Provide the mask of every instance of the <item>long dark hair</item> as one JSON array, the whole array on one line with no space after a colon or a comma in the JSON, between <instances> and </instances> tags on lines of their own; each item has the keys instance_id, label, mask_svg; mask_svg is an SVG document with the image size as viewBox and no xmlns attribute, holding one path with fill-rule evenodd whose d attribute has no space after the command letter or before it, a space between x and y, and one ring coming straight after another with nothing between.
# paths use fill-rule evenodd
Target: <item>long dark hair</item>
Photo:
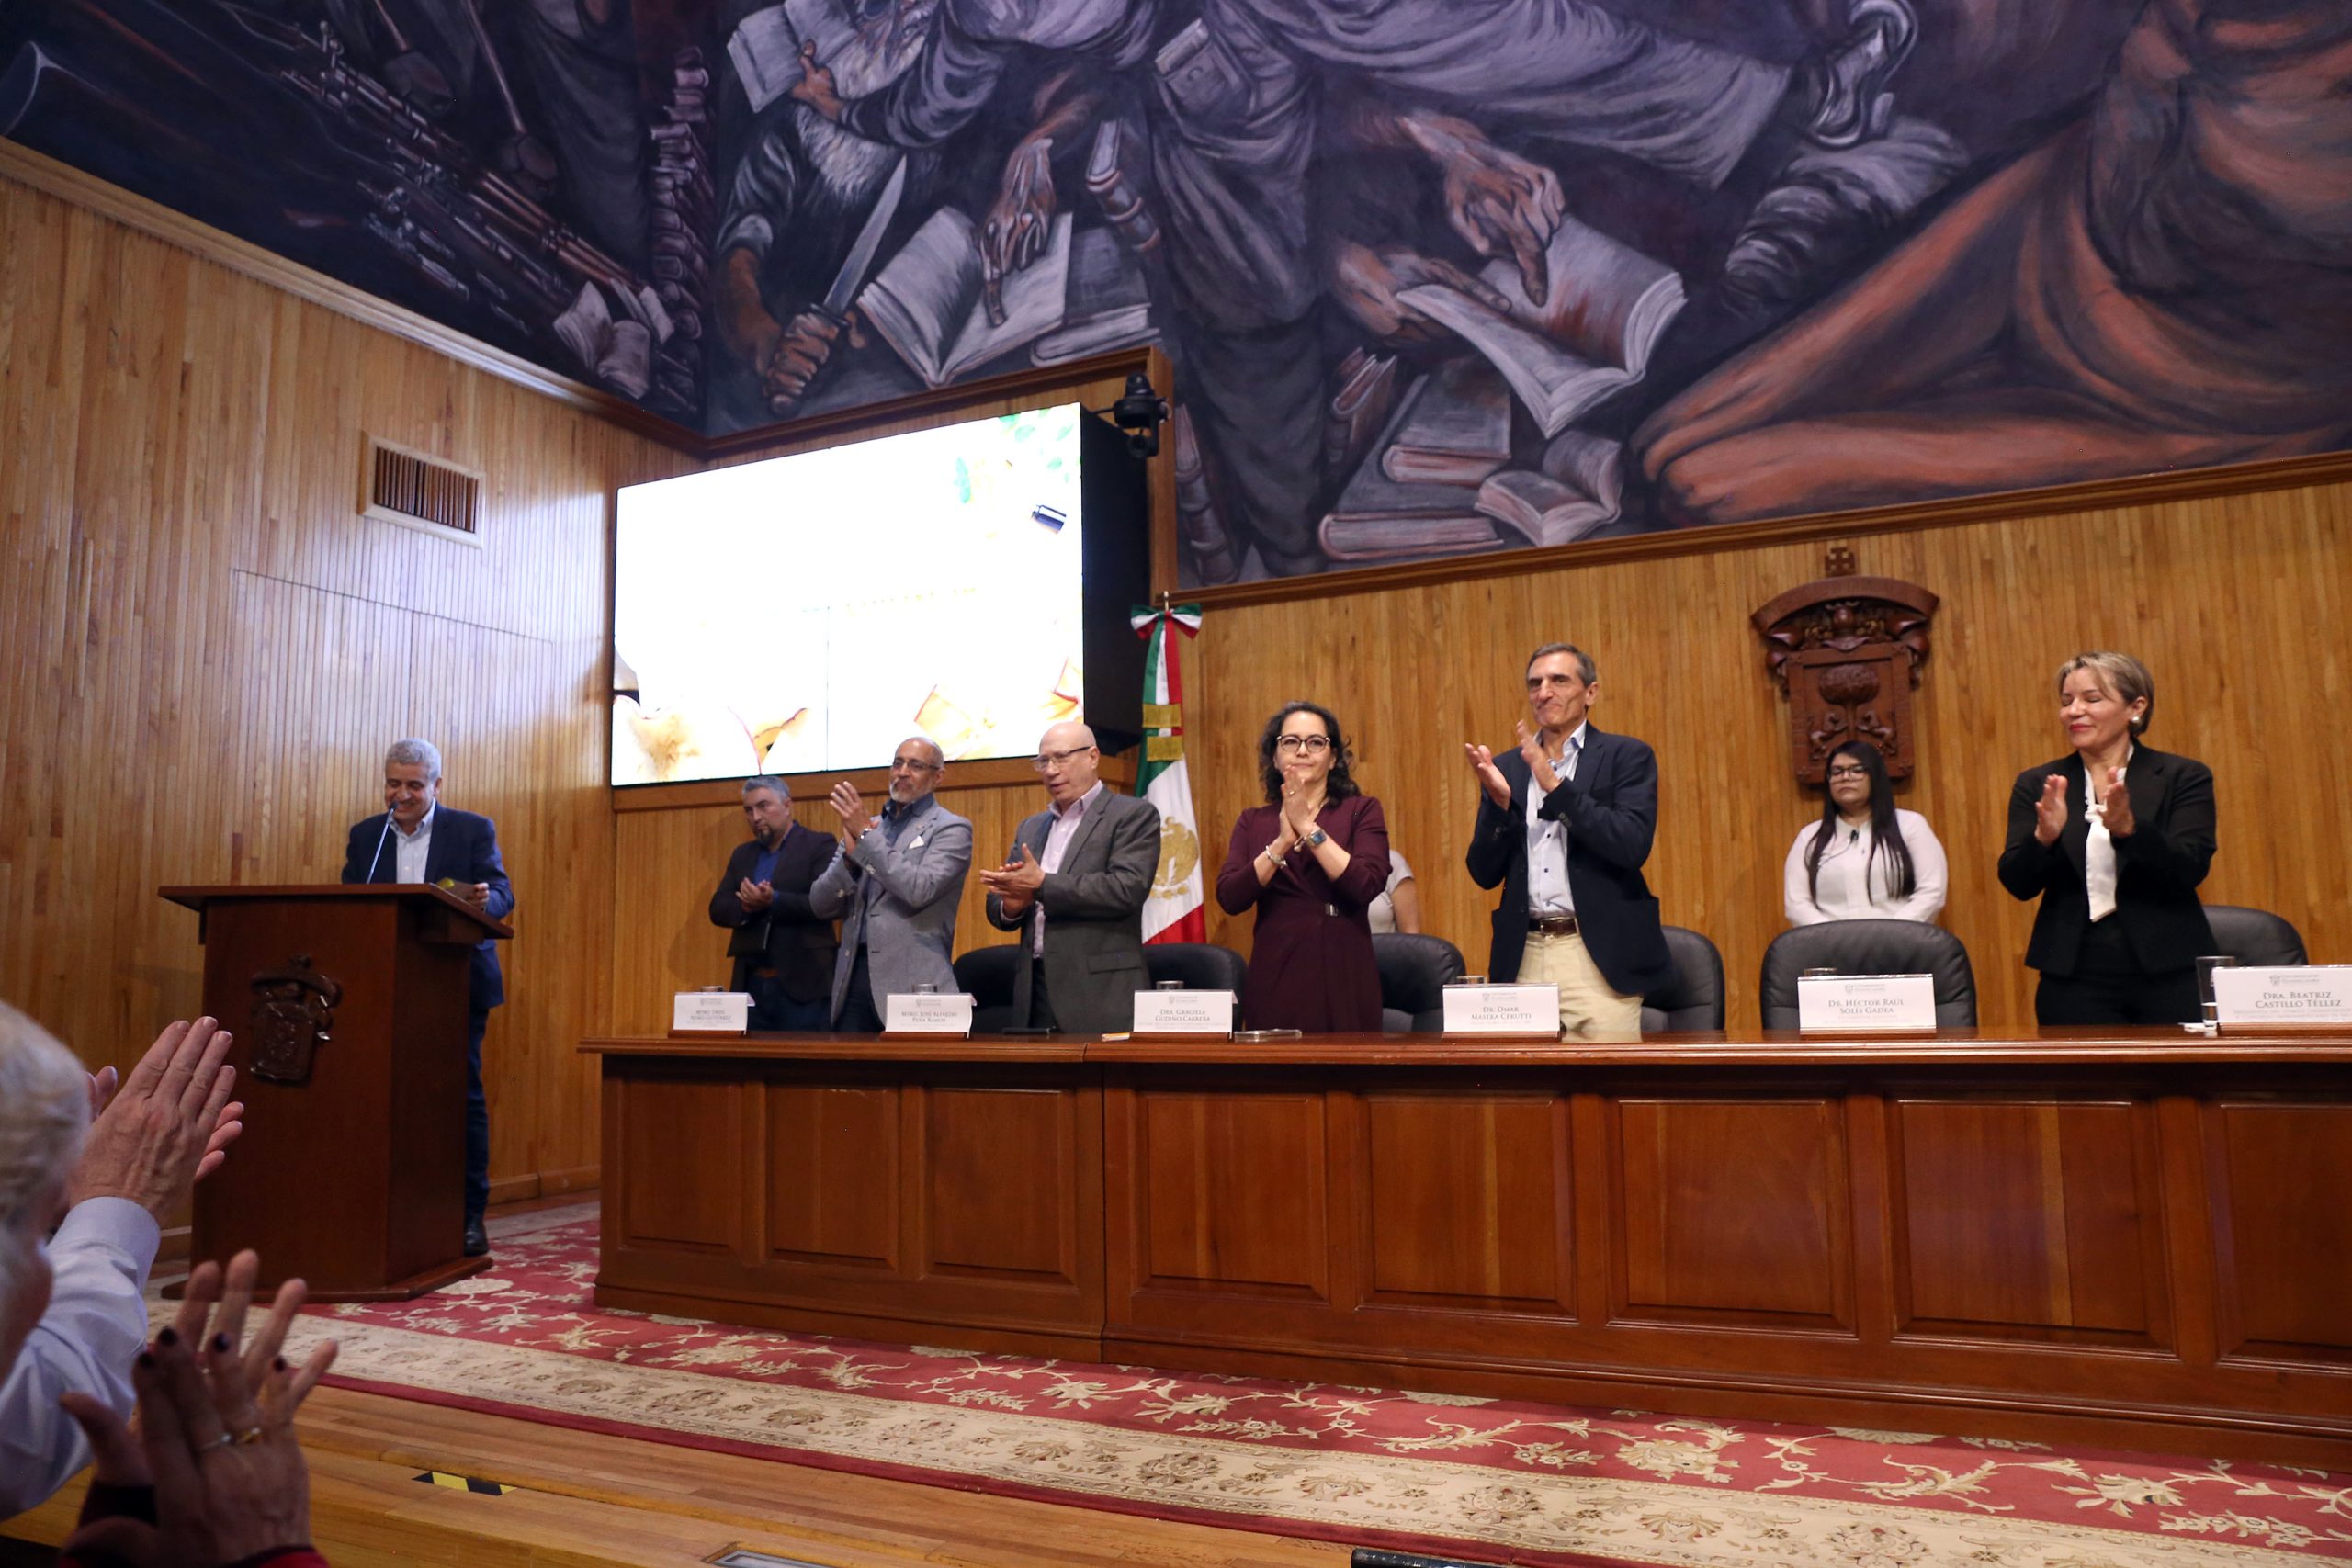
<instances>
[{"instance_id":1,"label":"long dark hair","mask_svg":"<svg viewBox=\"0 0 2352 1568\"><path fill-rule=\"evenodd\" d=\"M1266 722L1259 745L1261 779L1267 803L1281 802L1283 778L1275 760L1275 748L1285 720L1295 713L1306 712L1317 716L1331 744L1332 765L1327 779L1327 802L1338 802L1361 793L1349 770L1352 756L1335 715L1318 704L1295 700L1283 705Z\"/></svg>"},{"instance_id":2,"label":"long dark hair","mask_svg":"<svg viewBox=\"0 0 2352 1568\"><path fill-rule=\"evenodd\" d=\"M1912 860L1900 830L1892 785L1882 752L1866 740L1849 740L1833 749L1825 763L1825 771L1843 757L1849 757L1863 766L1870 781L1870 804L1873 841L1870 853L1872 860L1884 853L1896 897L1909 897L1917 886ZM1809 895L1816 899L1819 863L1840 822L1840 811L1825 778L1825 811L1806 855ZM1865 894L1874 901L1875 894L1869 863L1865 863Z\"/></svg>"}]
</instances>

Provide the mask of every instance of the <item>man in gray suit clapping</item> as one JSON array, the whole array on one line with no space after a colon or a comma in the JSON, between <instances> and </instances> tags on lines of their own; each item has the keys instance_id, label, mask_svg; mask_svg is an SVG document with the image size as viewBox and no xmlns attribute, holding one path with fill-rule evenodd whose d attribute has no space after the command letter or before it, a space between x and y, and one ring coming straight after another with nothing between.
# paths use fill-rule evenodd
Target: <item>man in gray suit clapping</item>
<instances>
[{"instance_id":1,"label":"man in gray suit clapping","mask_svg":"<svg viewBox=\"0 0 2352 1568\"><path fill-rule=\"evenodd\" d=\"M809 889L810 910L819 918L843 920L831 996L832 1026L837 1032L876 1033L883 1028L884 998L930 983L944 994L956 989L951 961L956 911L972 854L972 824L939 805L933 793L944 776L944 752L933 740L917 735L900 742L890 766L888 797L878 818L869 813L858 791L845 781L834 786L830 798L849 841Z\"/></svg>"},{"instance_id":2,"label":"man in gray suit clapping","mask_svg":"<svg viewBox=\"0 0 2352 1568\"><path fill-rule=\"evenodd\" d=\"M1005 865L980 873L989 890L987 916L998 929L1021 931L1026 962L1016 966L1015 1017L1032 1026L1090 1033L1122 1032L1131 1028L1134 993L1148 987L1140 942L1141 911L1151 889L1159 857L1160 823L1158 809L1145 800L1111 792L1099 779L1100 755L1092 731L1081 723L1060 723L1045 732L1035 763L1051 805L1021 823Z\"/></svg>"}]
</instances>

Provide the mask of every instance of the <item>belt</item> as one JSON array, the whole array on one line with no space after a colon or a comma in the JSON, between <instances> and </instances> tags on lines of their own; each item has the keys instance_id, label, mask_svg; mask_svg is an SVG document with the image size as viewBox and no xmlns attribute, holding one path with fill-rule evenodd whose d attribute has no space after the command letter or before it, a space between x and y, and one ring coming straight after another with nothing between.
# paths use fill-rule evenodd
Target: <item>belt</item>
<instances>
[{"instance_id":1,"label":"belt","mask_svg":"<svg viewBox=\"0 0 2352 1568\"><path fill-rule=\"evenodd\" d=\"M1529 929L1532 933L1549 935L1574 935L1579 932L1578 918L1573 913L1562 915L1530 915Z\"/></svg>"}]
</instances>

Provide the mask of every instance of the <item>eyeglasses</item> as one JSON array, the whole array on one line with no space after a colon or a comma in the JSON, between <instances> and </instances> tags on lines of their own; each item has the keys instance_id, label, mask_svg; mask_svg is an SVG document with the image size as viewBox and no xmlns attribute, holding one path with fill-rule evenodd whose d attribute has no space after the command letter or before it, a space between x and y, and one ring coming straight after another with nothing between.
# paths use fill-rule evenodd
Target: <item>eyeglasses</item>
<instances>
[{"instance_id":1,"label":"eyeglasses","mask_svg":"<svg viewBox=\"0 0 2352 1568\"><path fill-rule=\"evenodd\" d=\"M1041 753L1035 758L1033 765L1038 773L1043 773L1054 767L1067 764L1070 760L1095 748L1081 745L1056 752Z\"/></svg>"},{"instance_id":2,"label":"eyeglasses","mask_svg":"<svg viewBox=\"0 0 2352 1568\"><path fill-rule=\"evenodd\" d=\"M1830 779L1853 778L1866 778L1869 771L1864 767L1857 765L1831 766L1826 772L1826 777Z\"/></svg>"},{"instance_id":3,"label":"eyeglasses","mask_svg":"<svg viewBox=\"0 0 2352 1568\"><path fill-rule=\"evenodd\" d=\"M894 773L899 772L925 773L937 771L943 764L895 757L888 765L888 771Z\"/></svg>"},{"instance_id":4,"label":"eyeglasses","mask_svg":"<svg viewBox=\"0 0 2352 1568\"><path fill-rule=\"evenodd\" d=\"M1330 749L1331 742L1329 737L1324 735L1297 736L1284 734L1277 739L1275 745L1276 750L1287 753L1300 753L1319 754Z\"/></svg>"}]
</instances>

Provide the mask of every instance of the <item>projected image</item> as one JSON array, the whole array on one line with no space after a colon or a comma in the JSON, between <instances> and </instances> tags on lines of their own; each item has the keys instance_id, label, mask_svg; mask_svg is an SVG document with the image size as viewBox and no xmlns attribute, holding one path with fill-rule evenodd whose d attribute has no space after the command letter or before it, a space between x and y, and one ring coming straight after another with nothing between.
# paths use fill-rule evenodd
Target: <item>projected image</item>
<instances>
[{"instance_id":1,"label":"projected image","mask_svg":"<svg viewBox=\"0 0 2352 1568\"><path fill-rule=\"evenodd\" d=\"M837 447L621 490L617 505L613 782L637 784L880 766L910 733L933 738L950 760L1028 755L1045 726L1081 715L1081 537L1078 405L1073 404Z\"/></svg>"}]
</instances>

